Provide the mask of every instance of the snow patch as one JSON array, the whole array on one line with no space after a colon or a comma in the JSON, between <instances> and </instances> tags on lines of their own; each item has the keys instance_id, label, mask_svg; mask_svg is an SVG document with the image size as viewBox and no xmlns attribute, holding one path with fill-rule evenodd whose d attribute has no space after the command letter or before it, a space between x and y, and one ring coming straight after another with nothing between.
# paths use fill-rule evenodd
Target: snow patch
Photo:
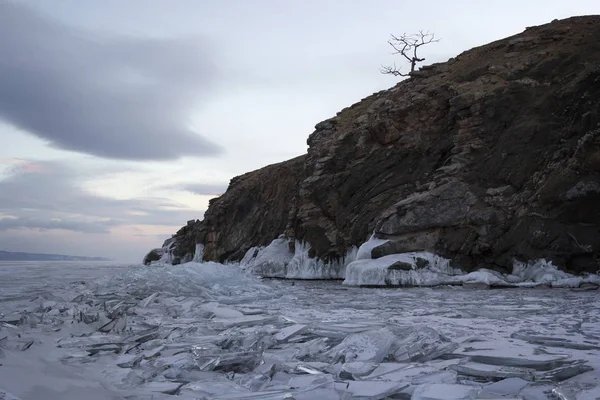
<instances>
[{"instance_id":1,"label":"snow patch","mask_svg":"<svg viewBox=\"0 0 600 400\"><path fill-rule=\"evenodd\" d=\"M582 277L573 275L560 270L550 261L542 259L525 263L514 260L512 274L502 274L496 271L485 269L481 269L464 276L463 282L474 283L484 283L490 286L501 287L534 287L543 285L547 285L557 288L576 288L585 283L600 284L600 276L594 274L590 274Z\"/></svg>"}]
</instances>

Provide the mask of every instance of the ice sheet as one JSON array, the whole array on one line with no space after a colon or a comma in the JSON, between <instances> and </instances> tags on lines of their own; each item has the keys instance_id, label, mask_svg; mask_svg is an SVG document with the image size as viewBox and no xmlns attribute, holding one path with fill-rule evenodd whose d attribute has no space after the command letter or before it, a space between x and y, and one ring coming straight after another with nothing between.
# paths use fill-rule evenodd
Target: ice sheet
<instances>
[{"instance_id":1,"label":"ice sheet","mask_svg":"<svg viewBox=\"0 0 600 400\"><path fill-rule=\"evenodd\" d=\"M23 400L52 399L90 399L284 399L376 399L391 398L442 399L470 396L504 396L508 398L532 398L554 392L579 400L593 398L599 391L600 301L596 292L561 289L520 289L477 291L458 288L367 289L351 287L335 282L262 280L237 266L208 263L191 263L175 266L102 267L95 264L50 265L26 264L0 264L0 387ZM451 277L465 277L441 263L431 269ZM413 264L421 269L429 268L421 261Z\"/></svg>"}]
</instances>

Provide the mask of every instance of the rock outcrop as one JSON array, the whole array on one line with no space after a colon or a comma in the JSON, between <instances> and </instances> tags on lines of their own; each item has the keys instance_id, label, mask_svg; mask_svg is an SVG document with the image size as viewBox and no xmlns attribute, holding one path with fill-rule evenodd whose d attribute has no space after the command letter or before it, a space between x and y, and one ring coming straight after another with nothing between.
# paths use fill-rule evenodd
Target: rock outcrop
<instances>
[{"instance_id":1,"label":"rock outcrop","mask_svg":"<svg viewBox=\"0 0 600 400\"><path fill-rule=\"evenodd\" d=\"M304 176L304 168L305 156L300 156L293 159L238 176L231 179L228 189L222 196L212 199L202 221L190 221L171 238L164 242L163 249L174 243L173 256L182 259L192 257L197 243L204 243L204 259L214 261L238 260L242 258L247 250L254 246L267 245L285 231L288 222L289 212L296 196L298 184Z\"/></svg>"},{"instance_id":2,"label":"rock outcrop","mask_svg":"<svg viewBox=\"0 0 600 400\"><path fill-rule=\"evenodd\" d=\"M445 63L429 65L394 87L366 98L318 125L308 139L308 154L234 178L225 194L212 201L203 221L193 223L175 236L175 253L181 257L193 251L196 242L205 244L204 258L210 260L240 259L250 247L264 245L283 234L311 245L310 256L328 260L343 256L350 247L362 244L374 231L375 237L389 240L371 251L374 258L402 252L427 251L447 257L466 270L484 266L504 272L509 271L514 259L527 260L545 258L572 272L596 272L600 266L600 16L575 17L528 29L523 33L464 52Z\"/></svg>"}]
</instances>

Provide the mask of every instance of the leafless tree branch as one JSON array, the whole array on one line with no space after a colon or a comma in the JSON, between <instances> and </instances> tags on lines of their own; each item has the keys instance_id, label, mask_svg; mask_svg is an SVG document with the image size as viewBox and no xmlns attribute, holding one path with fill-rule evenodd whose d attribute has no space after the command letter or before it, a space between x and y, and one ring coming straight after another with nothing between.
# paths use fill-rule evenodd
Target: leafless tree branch
<instances>
[{"instance_id":1,"label":"leafless tree branch","mask_svg":"<svg viewBox=\"0 0 600 400\"><path fill-rule=\"evenodd\" d=\"M420 47L430 43L439 42L434 33L420 31L415 34L404 34L400 36L390 35L391 39L387 42L394 50L393 54L399 54L405 58L410 64L410 73L405 73L401 72L396 66L382 66L381 73L397 76L409 76L415 69L417 63L425 61L425 58L418 57L417 52Z\"/></svg>"},{"instance_id":2,"label":"leafless tree branch","mask_svg":"<svg viewBox=\"0 0 600 400\"><path fill-rule=\"evenodd\" d=\"M379 71L383 74L388 74L396 76L401 76L406 77L410 75L409 73L405 73L401 72L401 68L397 68L395 64L393 66L382 66Z\"/></svg>"}]
</instances>

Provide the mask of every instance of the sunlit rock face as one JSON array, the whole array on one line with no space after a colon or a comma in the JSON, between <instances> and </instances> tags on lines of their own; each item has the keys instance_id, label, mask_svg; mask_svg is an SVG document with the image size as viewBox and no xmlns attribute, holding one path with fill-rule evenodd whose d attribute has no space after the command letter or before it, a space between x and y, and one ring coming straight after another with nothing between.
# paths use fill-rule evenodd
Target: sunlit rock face
<instances>
[{"instance_id":1,"label":"sunlit rock face","mask_svg":"<svg viewBox=\"0 0 600 400\"><path fill-rule=\"evenodd\" d=\"M376 93L345 109L332 118L317 124L314 132L308 136L308 154L234 178L225 194L212 201L204 219L175 237L177 244L173 254L180 257L193 252L196 243L205 244L204 260L239 260L253 246L266 246L281 234L311 246L307 255L327 263L345 256L351 247L357 247L375 233L375 238L388 241L372 252L374 258L409 252L429 252L447 258L468 272L482 266L503 273L511 273L513 259L528 260L547 259L567 272L596 272L600 255L600 62L600 16L571 18L528 29L520 34L464 52L449 61L425 67L419 73L388 90Z\"/></svg>"}]
</instances>

